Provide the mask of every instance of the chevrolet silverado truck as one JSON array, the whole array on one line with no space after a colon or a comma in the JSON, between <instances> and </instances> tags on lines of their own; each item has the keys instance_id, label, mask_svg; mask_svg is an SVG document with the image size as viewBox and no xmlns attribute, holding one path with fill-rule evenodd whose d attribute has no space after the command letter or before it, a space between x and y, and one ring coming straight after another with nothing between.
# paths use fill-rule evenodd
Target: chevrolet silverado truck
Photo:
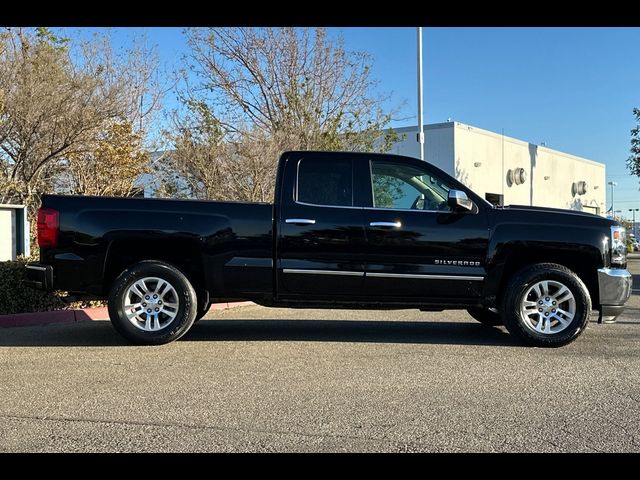
<instances>
[{"instance_id":1,"label":"chevrolet silverado truck","mask_svg":"<svg viewBox=\"0 0 640 480\"><path fill-rule=\"evenodd\" d=\"M115 330L135 344L162 344L181 338L207 311L212 302L250 300L263 306L305 308L467 310L472 317L486 325L503 325L518 339L533 346L558 347L575 340L586 328L592 309L599 311L599 323L614 321L621 313L631 293L632 276L626 269L626 230L618 223L589 213L527 206L493 206L454 178L434 166L416 159L388 154L296 151L284 153L279 160L274 204L161 199L44 195L37 222L40 261L26 265L27 283L36 288L62 290L88 298L108 299L108 312Z\"/></svg>"}]
</instances>

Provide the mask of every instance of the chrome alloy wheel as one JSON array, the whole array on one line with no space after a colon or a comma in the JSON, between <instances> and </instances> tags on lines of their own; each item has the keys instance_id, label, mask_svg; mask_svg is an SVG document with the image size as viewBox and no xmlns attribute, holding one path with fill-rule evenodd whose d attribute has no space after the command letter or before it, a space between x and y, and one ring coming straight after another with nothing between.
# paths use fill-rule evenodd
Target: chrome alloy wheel
<instances>
[{"instance_id":1,"label":"chrome alloy wheel","mask_svg":"<svg viewBox=\"0 0 640 480\"><path fill-rule=\"evenodd\" d=\"M521 316L526 326L531 330L540 334L556 334L566 329L571 323L576 313L576 300L570 289L560 282L553 280L544 280L536 283L527 290L521 303Z\"/></svg>"},{"instance_id":2,"label":"chrome alloy wheel","mask_svg":"<svg viewBox=\"0 0 640 480\"><path fill-rule=\"evenodd\" d=\"M155 277L145 277L134 282L126 291L123 302L123 309L129 321L136 327L144 331L158 331L165 327L174 320L177 314L179 305L179 299L175 289L168 281Z\"/></svg>"}]
</instances>

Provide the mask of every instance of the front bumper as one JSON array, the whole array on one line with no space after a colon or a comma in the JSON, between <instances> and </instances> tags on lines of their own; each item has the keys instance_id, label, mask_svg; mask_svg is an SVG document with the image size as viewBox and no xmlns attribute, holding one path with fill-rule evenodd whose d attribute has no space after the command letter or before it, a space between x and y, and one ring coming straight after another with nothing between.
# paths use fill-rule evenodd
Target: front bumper
<instances>
[{"instance_id":1,"label":"front bumper","mask_svg":"<svg viewBox=\"0 0 640 480\"><path fill-rule=\"evenodd\" d=\"M37 289L48 291L53 290L53 268L49 265L45 265L35 262L28 262L25 267L27 280L22 283L27 286Z\"/></svg>"},{"instance_id":2,"label":"front bumper","mask_svg":"<svg viewBox=\"0 0 640 480\"><path fill-rule=\"evenodd\" d=\"M600 316L598 321L607 323L614 322L619 315L624 311L624 306L631 294L632 284L632 276L626 269L618 269L602 268L598 270L598 277L600 304Z\"/></svg>"}]
</instances>

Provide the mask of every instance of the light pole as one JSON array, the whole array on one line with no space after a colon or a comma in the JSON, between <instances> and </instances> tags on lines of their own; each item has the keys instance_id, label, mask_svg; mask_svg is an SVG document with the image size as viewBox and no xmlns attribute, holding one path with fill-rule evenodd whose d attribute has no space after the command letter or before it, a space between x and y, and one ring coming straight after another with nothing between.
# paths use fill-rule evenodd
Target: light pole
<instances>
[{"instance_id":1,"label":"light pole","mask_svg":"<svg viewBox=\"0 0 640 480\"><path fill-rule=\"evenodd\" d=\"M614 187L618 185L617 184L615 181L609 181L608 184L609 185L611 186L611 204L612 218L615 218L614 201Z\"/></svg>"},{"instance_id":2,"label":"light pole","mask_svg":"<svg viewBox=\"0 0 640 480\"><path fill-rule=\"evenodd\" d=\"M640 210L639 208L634 208L636 209L629 209L630 212L632 212L632 223L633 229L634 239L637 240L636 226L635 219L635 212Z\"/></svg>"},{"instance_id":3,"label":"light pole","mask_svg":"<svg viewBox=\"0 0 640 480\"><path fill-rule=\"evenodd\" d=\"M418 129L417 140L419 143L420 159L424 161L424 142L423 119L423 84L422 61L422 28L417 26L417 51L418 59L417 57L418 69L417 77L418 89Z\"/></svg>"}]
</instances>

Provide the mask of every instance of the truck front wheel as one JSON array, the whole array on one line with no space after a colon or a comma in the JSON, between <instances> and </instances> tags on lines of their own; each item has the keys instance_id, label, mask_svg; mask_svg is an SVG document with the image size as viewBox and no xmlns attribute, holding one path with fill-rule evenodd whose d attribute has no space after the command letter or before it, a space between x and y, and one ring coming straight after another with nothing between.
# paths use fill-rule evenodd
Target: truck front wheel
<instances>
[{"instance_id":1,"label":"truck front wheel","mask_svg":"<svg viewBox=\"0 0 640 480\"><path fill-rule=\"evenodd\" d=\"M179 270L173 266L160 261L146 260L135 264L123 271L113 283L108 300L108 309L110 318L115 330L132 343L142 345L157 345L171 342L183 336L193 324L197 313L197 300L195 291L186 276Z\"/></svg>"},{"instance_id":2,"label":"truck front wheel","mask_svg":"<svg viewBox=\"0 0 640 480\"><path fill-rule=\"evenodd\" d=\"M541 347L557 347L565 345L573 341L585 330L591 310L591 300L587 288L576 274L564 266L550 263L541 263L526 267L518 272L508 283L502 306L505 325L509 332L531 345Z\"/></svg>"}]
</instances>

